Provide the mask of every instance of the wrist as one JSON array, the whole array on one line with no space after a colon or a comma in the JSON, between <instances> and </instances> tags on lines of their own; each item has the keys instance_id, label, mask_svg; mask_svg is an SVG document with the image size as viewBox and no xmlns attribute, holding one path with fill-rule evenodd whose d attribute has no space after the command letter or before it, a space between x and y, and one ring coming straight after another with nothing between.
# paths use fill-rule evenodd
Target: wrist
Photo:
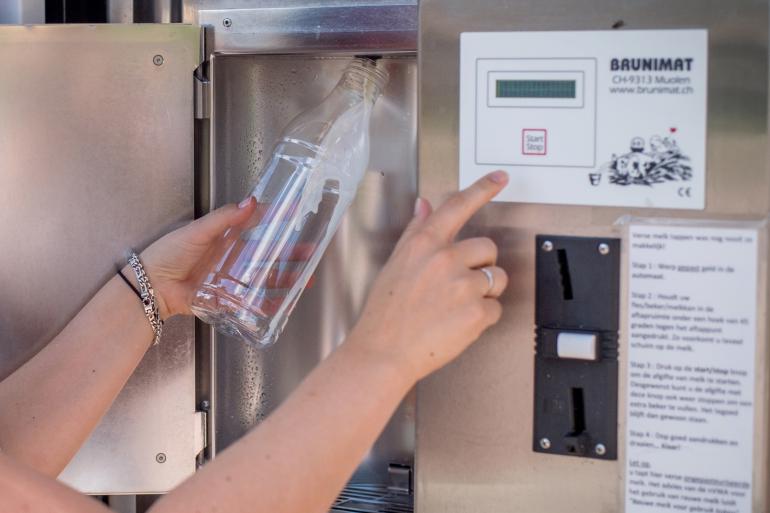
<instances>
[{"instance_id":1,"label":"wrist","mask_svg":"<svg viewBox=\"0 0 770 513\"><path fill-rule=\"evenodd\" d=\"M155 274L152 269L144 260L143 255L140 255L144 268L155 296L155 300L158 306L161 320L166 321L171 316L166 303L163 298L163 295L156 283ZM128 263L121 270L124 277L126 277L136 290L140 290L136 274L133 269Z\"/></svg>"},{"instance_id":2,"label":"wrist","mask_svg":"<svg viewBox=\"0 0 770 513\"><path fill-rule=\"evenodd\" d=\"M387 347L387 344L373 344L369 337L364 338L354 330L347 338L345 342L337 351L340 357L344 359L347 366L353 366L360 369L364 369L381 374L386 377L388 382L402 389L404 394L415 385L418 380L408 363L393 352L379 349L379 347Z\"/></svg>"}]
</instances>

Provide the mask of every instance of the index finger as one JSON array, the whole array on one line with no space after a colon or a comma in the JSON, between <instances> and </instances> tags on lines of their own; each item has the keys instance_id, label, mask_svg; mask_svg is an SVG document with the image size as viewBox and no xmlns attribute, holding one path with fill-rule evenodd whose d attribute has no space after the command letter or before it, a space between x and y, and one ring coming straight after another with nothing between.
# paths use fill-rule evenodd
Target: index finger
<instances>
[{"instance_id":1,"label":"index finger","mask_svg":"<svg viewBox=\"0 0 770 513\"><path fill-rule=\"evenodd\" d=\"M451 241L472 216L500 192L508 182L508 175L505 171L497 170L481 178L465 189L455 193L446 200L426 221L426 226L429 226L439 234Z\"/></svg>"}]
</instances>

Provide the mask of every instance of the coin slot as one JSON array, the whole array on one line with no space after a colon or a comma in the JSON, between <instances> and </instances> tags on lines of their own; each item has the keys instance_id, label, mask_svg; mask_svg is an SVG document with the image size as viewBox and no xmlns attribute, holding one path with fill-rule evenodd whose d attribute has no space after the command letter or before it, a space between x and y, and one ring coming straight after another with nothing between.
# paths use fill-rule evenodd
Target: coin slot
<instances>
[{"instance_id":1,"label":"coin slot","mask_svg":"<svg viewBox=\"0 0 770 513\"><path fill-rule=\"evenodd\" d=\"M565 300L573 300L573 291L568 259L566 249L559 249L557 252L557 257L561 279L563 298Z\"/></svg>"},{"instance_id":2,"label":"coin slot","mask_svg":"<svg viewBox=\"0 0 770 513\"><path fill-rule=\"evenodd\" d=\"M578 436L586 430L585 413L583 388L571 388L570 401L571 399L571 410L572 432L567 436ZM569 451L574 453L574 447Z\"/></svg>"}]
</instances>

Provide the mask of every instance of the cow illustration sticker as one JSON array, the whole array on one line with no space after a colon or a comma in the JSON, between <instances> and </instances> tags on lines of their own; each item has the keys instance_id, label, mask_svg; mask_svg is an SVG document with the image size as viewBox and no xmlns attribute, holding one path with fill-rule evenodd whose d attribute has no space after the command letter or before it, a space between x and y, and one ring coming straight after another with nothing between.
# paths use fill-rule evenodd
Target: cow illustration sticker
<instances>
[{"instance_id":1,"label":"cow illustration sticker","mask_svg":"<svg viewBox=\"0 0 770 513\"><path fill-rule=\"evenodd\" d=\"M630 151L619 155L613 154L610 161L604 164L601 169L601 173L592 173L589 178L592 185L598 185L602 174L607 174L609 183L622 186L639 185L648 186L673 181L688 181L692 179L692 168L690 164L690 158L681 151L675 139L671 136L654 135L650 138L648 146L643 137L635 137L630 140Z\"/></svg>"}]
</instances>

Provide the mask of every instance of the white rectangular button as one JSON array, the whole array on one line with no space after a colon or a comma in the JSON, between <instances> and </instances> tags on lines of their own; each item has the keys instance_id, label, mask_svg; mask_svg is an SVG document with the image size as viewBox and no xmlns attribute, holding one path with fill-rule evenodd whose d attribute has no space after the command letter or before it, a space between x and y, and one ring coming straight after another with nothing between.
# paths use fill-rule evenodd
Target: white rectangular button
<instances>
[{"instance_id":1,"label":"white rectangular button","mask_svg":"<svg viewBox=\"0 0 770 513\"><path fill-rule=\"evenodd\" d=\"M557 337L557 353L560 358L590 360L596 360L596 335L583 333L569 332L560 332Z\"/></svg>"}]
</instances>

